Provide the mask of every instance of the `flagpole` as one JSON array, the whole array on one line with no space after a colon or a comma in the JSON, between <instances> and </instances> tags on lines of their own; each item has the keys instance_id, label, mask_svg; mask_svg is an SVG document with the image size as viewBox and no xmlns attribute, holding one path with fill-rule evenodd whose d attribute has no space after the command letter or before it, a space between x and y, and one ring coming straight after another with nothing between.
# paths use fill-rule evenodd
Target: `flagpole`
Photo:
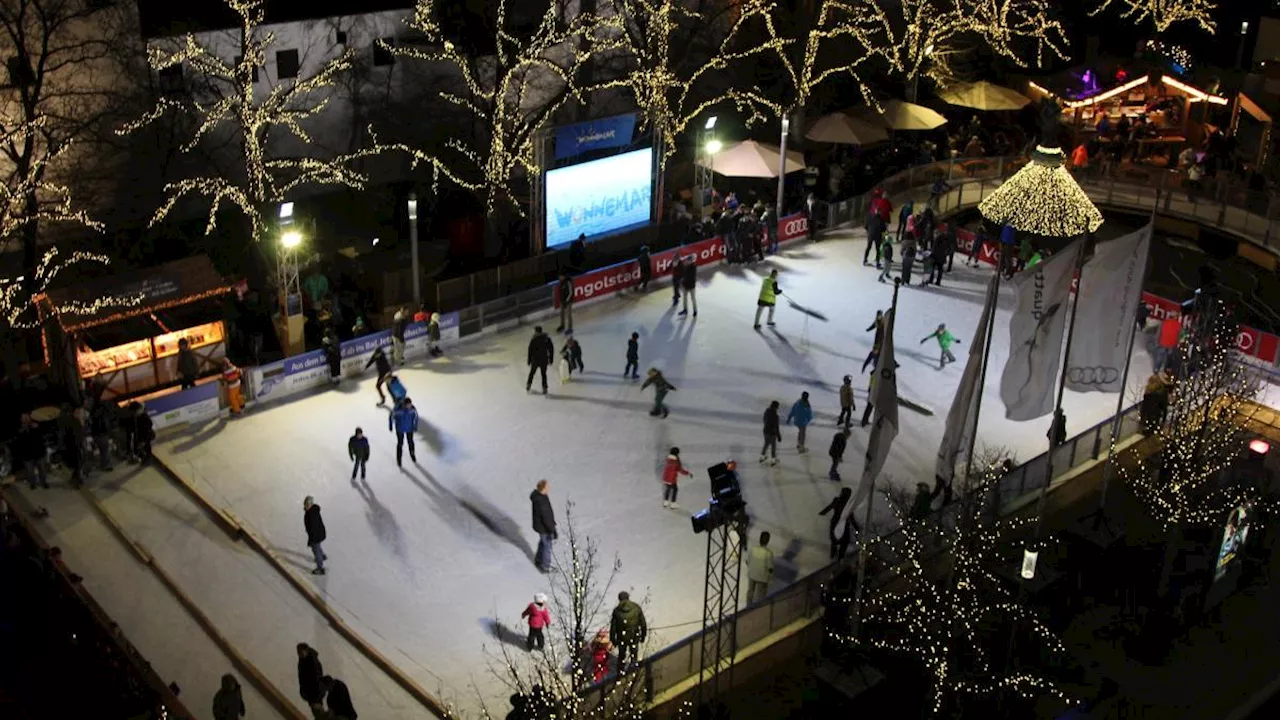
<instances>
[{"instance_id":1,"label":"flagpole","mask_svg":"<svg viewBox=\"0 0 1280 720\"><path fill-rule=\"evenodd\" d=\"M876 474L870 477L870 487L866 502L866 509L863 524L859 532L859 554L858 569L856 577L852 616L853 620L853 635L855 642L860 638L861 619L861 604L864 587L869 545L867 541L873 511ZM891 344L896 321L896 309L901 280L895 277L893 295L886 333ZM893 367L889 371L896 371Z\"/></svg>"},{"instance_id":2,"label":"flagpole","mask_svg":"<svg viewBox=\"0 0 1280 720\"><path fill-rule=\"evenodd\" d=\"M990 350L995 323L1001 277L1000 266L996 272L995 280L994 299L995 303L988 319L988 325L985 329L986 334L981 365L979 374L975 404L974 421L967 452L964 481L972 487L971 478L974 454L982 404L982 397L985 386L985 378L988 366ZM1001 253L1006 251L1002 248Z\"/></svg>"}]
</instances>

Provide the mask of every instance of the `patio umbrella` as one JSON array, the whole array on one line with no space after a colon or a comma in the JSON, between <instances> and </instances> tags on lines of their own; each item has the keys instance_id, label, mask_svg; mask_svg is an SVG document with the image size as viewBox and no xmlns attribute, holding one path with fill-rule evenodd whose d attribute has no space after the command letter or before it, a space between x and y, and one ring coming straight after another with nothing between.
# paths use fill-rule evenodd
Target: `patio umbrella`
<instances>
[{"instance_id":1,"label":"patio umbrella","mask_svg":"<svg viewBox=\"0 0 1280 720\"><path fill-rule=\"evenodd\" d=\"M897 131L932 130L944 125L947 121L945 117L926 107L904 101L894 99L882 103L882 111L878 112L870 108L864 108L858 113L861 118L877 119L890 129Z\"/></svg>"},{"instance_id":2,"label":"patio umbrella","mask_svg":"<svg viewBox=\"0 0 1280 720\"><path fill-rule=\"evenodd\" d=\"M775 178L778 174L780 154L779 147L747 140L726 147L708 159L699 159L698 164L709 168L714 172L729 177ZM786 173L802 171L805 167L803 153L788 151Z\"/></svg>"},{"instance_id":3,"label":"patio umbrella","mask_svg":"<svg viewBox=\"0 0 1280 720\"><path fill-rule=\"evenodd\" d=\"M849 115L842 111L824 116L815 121L805 137L817 142L859 145L864 145L888 140L888 134L881 123Z\"/></svg>"},{"instance_id":4,"label":"patio umbrella","mask_svg":"<svg viewBox=\"0 0 1280 720\"><path fill-rule=\"evenodd\" d=\"M1019 110L1031 102L1029 98L1011 89L993 84L986 81L970 84L960 84L941 94L941 99L948 104L976 109L982 111L1000 111Z\"/></svg>"}]
</instances>

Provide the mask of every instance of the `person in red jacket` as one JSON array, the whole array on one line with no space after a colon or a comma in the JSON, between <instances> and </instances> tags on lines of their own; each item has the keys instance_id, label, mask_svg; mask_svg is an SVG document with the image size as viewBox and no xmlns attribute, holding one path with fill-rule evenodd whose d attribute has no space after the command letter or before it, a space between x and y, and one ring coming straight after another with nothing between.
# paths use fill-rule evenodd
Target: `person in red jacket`
<instances>
[{"instance_id":1,"label":"person in red jacket","mask_svg":"<svg viewBox=\"0 0 1280 720\"><path fill-rule=\"evenodd\" d=\"M528 651L532 651L536 645L538 650L544 650L545 642L543 629L551 624L550 612L547 606L547 596L539 592L522 613L521 618L527 618L529 628L526 645Z\"/></svg>"},{"instance_id":2,"label":"person in red jacket","mask_svg":"<svg viewBox=\"0 0 1280 720\"><path fill-rule=\"evenodd\" d=\"M1181 319L1176 316L1168 316L1161 321L1158 339L1158 344L1154 359L1154 372L1159 373L1167 366L1171 357L1177 350L1182 328Z\"/></svg>"},{"instance_id":3,"label":"person in red jacket","mask_svg":"<svg viewBox=\"0 0 1280 720\"><path fill-rule=\"evenodd\" d=\"M662 482L664 486L663 493L663 508L679 508L677 503L678 489L678 476L682 474L688 476L692 474L682 465L679 455L680 451L678 447L671 447L664 466Z\"/></svg>"}]
</instances>

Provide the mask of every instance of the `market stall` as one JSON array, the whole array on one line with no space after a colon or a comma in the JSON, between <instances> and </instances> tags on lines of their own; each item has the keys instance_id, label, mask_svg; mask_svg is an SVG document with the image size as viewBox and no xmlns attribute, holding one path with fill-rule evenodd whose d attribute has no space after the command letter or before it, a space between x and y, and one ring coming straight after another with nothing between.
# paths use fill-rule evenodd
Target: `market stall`
<instances>
[{"instance_id":1,"label":"market stall","mask_svg":"<svg viewBox=\"0 0 1280 720\"><path fill-rule=\"evenodd\" d=\"M60 362L74 364L74 374L86 383L94 383L103 396L115 399L134 396L178 384L177 360L180 340L187 340L197 360L200 378L213 375L226 352L226 332L222 318L221 297L230 291L230 286L216 271L207 256L200 256L53 291L36 299L45 323L45 357L52 366ZM81 313L73 308L91 306L91 300L108 296L137 298L126 307L109 307Z\"/></svg>"}]
</instances>

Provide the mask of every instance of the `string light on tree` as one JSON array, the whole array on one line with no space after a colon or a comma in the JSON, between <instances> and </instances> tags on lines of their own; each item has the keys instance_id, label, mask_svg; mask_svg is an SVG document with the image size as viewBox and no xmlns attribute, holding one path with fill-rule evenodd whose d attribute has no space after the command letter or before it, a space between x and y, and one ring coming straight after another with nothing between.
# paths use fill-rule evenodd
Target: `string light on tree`
<instances>
[{"instance_id":1,"label":"string light on tree","mask_svg":"<svg viewBox=\"0 0 1280 720\"><path fill-rule=\"evenodd\" d=\"M1119 16L1136 24L1147 21L1151 22L1158 33L1163 33L1173 25L1182 22L1196 23L1204 32L1212 34L1216 32L1216 24L1212 18L1217 9L1217 0L1101 0L1101 3L1089 14L1096 15L1115 5L1122 8Z\"/></svg>"},{"instance_id":2,"label":"string light on tree","mask_svg":"<svg viewBox=\"0 0 1280 720\"><path fill-rule=\"evenodd\" d=\"M1095 231L1103 222L1103 216L1064 166L1064 154L1061 148L1038 146L1028 163L979 204L979 210L983 217L998 225L1009 225L1019 232L1055 238L1071 238Z\"/></svg>"}]
</instances>

